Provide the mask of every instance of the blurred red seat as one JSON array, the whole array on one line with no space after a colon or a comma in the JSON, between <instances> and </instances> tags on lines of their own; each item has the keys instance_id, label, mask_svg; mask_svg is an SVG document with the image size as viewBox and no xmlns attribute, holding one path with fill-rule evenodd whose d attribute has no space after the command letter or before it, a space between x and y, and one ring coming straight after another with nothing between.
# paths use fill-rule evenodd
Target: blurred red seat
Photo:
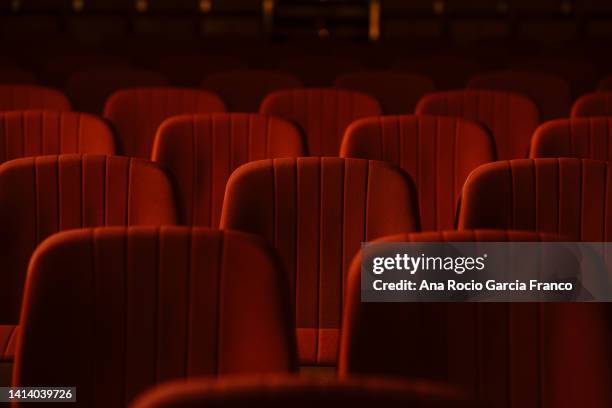
<instances>
[{"instance_id":1,"label":"blurred red seat","mask_svg":"<svg viewBox=\"0 0 612 408\"><path fill-rule=\"evenodd\" d=\"M511 92L476 90L460 90L429 94L422 98L416 109L417 114L456 116L475 121L484 125L493 135L496 146L497 157L501 159L522 158L528 155L530 141L533 132L539 124L539 114L535 103L526 97Z\"/></svg>"},{"instance_id":2,"label":"blurred red seat","mask_svg":"<svg viewBox=\"0 0 612 408\"><path fill-rule=\"evenodd\" d=\"M291 123L279 118L254 114L215 114L183 115L165 120L158 130L153 150L152 159L167 169L173 177L177 191L178 205L182 223L197 226L218 227L220 218L226 182L232 172L246 162L270 158L297 157L305 155L305 142L299 130Z\"/></svg>"},{"instance_id":3,"label":"blurred red seat","mask_svg":"<svg viewBox=\"0 0 612 408\"><path fill-rule=\"evenodd\" d=\"M309 87L326 87L331 86L335 78L341 74L355 71L361 69L361 64L356 60L349 58L334 56L308 55L288 58L279 62L279 68L284 71L290 72L296 75Z\"/></svg>"},{"instance_id":4,"label":"blurred red seat","mask_svg":"<svg viewBox=\"0 0 612 408\"><path fill-rule=\"evenodd\" d=\"M612 116L612 91L599 91L597 92L589 93L582 96L576 100L572 108L571 117L575 118L580 117L611 116Z\"/></svg>"},{"instance_id":5,"label":"blurred red seat","mask_svg":"<svg viewBox=\"0 0 612 408\"><path fill-rule=\"evenodd\" d=\"M159 125L166 119L175 115L191 113L225 112L225 105L218 96L207 91L182 88L134 88L115 92L105 103L104 115L117 129L120 143L118 151L128 156L150 158L155 135Z\"/></svg>"},{"instance_id":6,"label":"blurred red seat","mask_svg":"<svg viewBox=\"0 0 612 408\"><path fill-rule=\"evenodd\" d=\"M446 55L439 55L426 57L401 59L395 62L394 67L403 71L416 73L432 79L437 89L446 90L462 88L468 79L482 70L480 64L475 61L461 57Z\"/></svg>"},{"instance_id":7,"label":"blurred red seat","mask_svg":"<svg viewBox=\"0 0 612 408\"><path fill-rule=\"evenodd\" d=\"M293 121L301 127L307 137L309 154L313 156L337 156L343 135L348 125L357 119L370 116L378 116L383 112L379 102L371 96L357 92L335 89L304 89L302 90L287 90L274 92L265 98L260 108L260 113L282 117Z\"/></svg>"},{"instance_id":8,"label":"blurred red seat","mask_svg":"<svg viewBox=\"0 0 612 408\"><path fill-rule=\"evenodd\" d=\"M231 56L215 55L176 55L163 58L159 63L159 69L174 85L189 86L199 86L206 76L213 73L243 68L244 64L240 59Z\"/></svg>"},{"instance_id":9,"label":"blurred red seat","mask_svg":"<svg viewBox=\"0 0 612 408\"><path fill-rule=\"evenodd\" d=\"M59 386L68 384L77 388L79 406L125 407L138 394L159 382L194 377L240 374L285 373L295 368L294 348L285 287L286 282L274 252L256 237L236 232L180 227L134 227L75 230L55 235L40 245L33 256L28 276L13 379L14 386L32 386L36 384Z\"/></svg>"},{"instance_id":10,"label":"blurred red seat","mask_svg":"<svg viewBox=\"0 0 612 408\"><path fill-rule=\"evenodd\" d=\"M263 160L246 164L235 171L228 181L221 220L221 228L242 230L265 237L278 251L284 263L290 282L295 315L300 363L308 365L334 365L336 360L342 305L343 278L351 260L362 242L392 233L419 230L419 223L414 186L408 175L398 168L384 162L355 159L324 158Z\"/></svg>"},{"instance_id":11,"label":"blurred red seat","mask_svg":"<svg viewBox=\"0 0 612 408\"><path fill-rule=\"evenodd\" d=\"M0 111L20 110L29 109L43 109L61 111L67 111L71 110L70 103L64 94L58 91L50 88L30 85L0 85Z\"/></svg>"},{"instance_id":12,"label":"blurred red seat","mask_svg":"<svg viewBox=\"0 0 612 408\"><path fill-rule=\"evenodd\" d=\"M390 71L367 71L350 73L339 76L334 82L334 86L338 88L362 92L371 95L379 100L382 105L385 114L408 114L413 112L420 98L426 94L434 91L434 83L427 77L406 72L389 70Z\"/></svg>"},{"instance_id":13,"label":"blurred red seat","mask_svg":"<svg viewBox=\"0 0 612 408\"><path fill-rule=\"evenodd\" d=\"M451 229L455 227L457 208L463 184L470 172L480 165L495 160L495 154L493 141L490 135L478 124L460 118L424 116L391 116L361 119L355 122L347 129L340 153L341 157L352 157L391 162L405 170L414 180L418 192L422 230Z\"/></svg>"}]
</instances>

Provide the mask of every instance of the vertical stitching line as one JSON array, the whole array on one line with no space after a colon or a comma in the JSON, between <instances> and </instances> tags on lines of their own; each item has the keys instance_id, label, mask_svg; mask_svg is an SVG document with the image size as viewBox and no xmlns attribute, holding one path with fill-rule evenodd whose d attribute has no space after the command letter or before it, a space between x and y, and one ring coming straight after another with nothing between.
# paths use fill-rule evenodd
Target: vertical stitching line
<instances>
[{"instance_id":1,"label":"vertical stitching line","mask_svg":"<svg viewBox=\"0 0 612 408\"><path fill-rule=\"evenodd\" d=\"M216 325L216 350L215 357L216 355L215 370L218 375L220 371L220 355L221 335L221 324L223 304L223 298L222 294L223 290L223 282L222 282L225 251L225 233L221 232L219 235L220 239L219 251L217 267L217 297L218 301Z\"/></svg>"}]
</instances>

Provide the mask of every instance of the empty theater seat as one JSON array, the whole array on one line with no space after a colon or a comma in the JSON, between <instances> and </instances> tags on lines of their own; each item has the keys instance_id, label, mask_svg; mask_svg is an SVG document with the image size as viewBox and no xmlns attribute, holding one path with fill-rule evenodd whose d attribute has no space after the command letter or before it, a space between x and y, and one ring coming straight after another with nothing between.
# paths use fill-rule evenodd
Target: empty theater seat
<instances>
[{"instance_id":1,"label":"empty theater seat","mask_svg":"<svg viewBox=\"0 0 612 408\"><path fill-rule=\"evenodd\" d=\"M202 82L202 87L219 95L226 103L229 111L238 112L257 112L261 103L265 96L277 90L299 88L303 85L299 78L291 74L280 71L266 70L254 70L242 69L215 73L210 75Z\"/></svg>"},{"instance_id":2,"label":"empty theater seat","mask_svg":"<svg viewBox=\"0 0 612 408\"><path fill-rule=\"evenodd\" d=\"M345 130L350 123L357 119L370 116L378 116L383 112L379 102L371 96L357 92L335 89L305 89L303 90L287 90L274 92L265 98L260 108L260 113L278 116L291 120L298 124L306 134L308 143L309 154L313 156L336 156Z\"/></svg>"},{"instance_id":3,"label":"empty theater seat","mask_svg":"<svg viewBox=\"0 0 612 408\"><path fill-rule=\"evenodd\" d=\"M612 160L612 144L609 140L612 136L612 118L606 117L593 117L589 118L560 119L542 124L534 133L530 153L530 158L561 157L570 157L601 160Z\"/></svg>"},{"instance_id":4,"label":"empty theater seat","mask_svg":"<svg viewBox=\"0 0 612 408\"><path fill-rule=\"evenodd\" d=\"M135 88L116 92L107 100L104 111L104 116L117 128L120 143L119 149L124 155L145 158L150 157L156 131L158 126L166 119L175 115L191 113L224 112L225 108L223 101L216 95L210 92L180 88Z\"/></svg>"},{"instance_id":5,"label":"empty theater seat","mask_svg":"<svg viewBox=\"0 0 612 408\"><path fill-rule=\"evenodd\" d=\"M13 160L0 166L0 220L3 226L3 244L0 250L0 261L2 265L2 284L0 288L0 323L17 324L27 263L37 244L50 235L59 231L76 228L111 225L149 225L174 224L177 220L172 188L169 179L161 169L153 163L121 157L90 155L65 155L61 156L45 156Z\"/></svg>"},{"instance_id":6,"label":"empty theater seat","mask_svg":"<svg viewBox=\"0 0 612 408\"><path fill-rule=\"evenodd\" d=\"M197 226L218 227L220 219L226 182L232 172L246 162L270 158L294 157L305 156L305 143L298 129L291 123L282 119L262 115L233 113L235 114L208 114L176 116L165 121L158 130L153 152L152 159L167 169L174 179L178 198L177 203L182 223Z\"/></svg>"},{"instance_id":7,"label":"empty theater seat","mask_svg":"<svg viewBox=\"0 0 612 408\"><path fill-rule=\"evenodd\" d=\"M413 112L418 101L426 94L434 91L434 83L427 77L406 72L389 70L390 71L366 71L350 73L339 76L334 82L334 86L338 88L347 89L362 92L371 95L379 100L383 107L385 114L407 114Z\"/></svg>"},{"instance_id":8,"label":"empty theater seat","mask_svg":"<svg viewBox=\"0 0 612 408\"><path fill-rule=\"evenodd\" d=\"M522 407L547 407L566 408L580 406L603 408L612 405L612 393L609 384L612 379L612 355L609 345L612 340L608 306L604 303L374 303L361 302L361 263L359 255L354 261L347 278L346 295L339 363L340 378L368 375L385 375L447 382L474 393L491 407L500 408L511 406ZM384 238L377 242L438 242L453 241L504 242L556 241L558 236L517 231L456 231L400 235Z\"/></svg>"},{"instance_id":9,"label":"empty theater seat","mask_svg":"<svg viewBox=\"0 0 612 408\"><path fill-rule=\"evenodd\" d=\"M15 363L14 384L21 386L40 384L55 386L69 384L77 388L79 406L87 406L125 407L136 395L159 382L190 377L245 374L282 373L295 368L293 339L286 296L285 279L274 252L256 237L236 232L181 227L87 228L58 234L43 243L33 256L29 271L20 336Z\"/></svg>"},{"instance_id":10,"label":"empty theater seat","mask_svg":"<svg viewBox=\"0 0 612 408\"><path fill-rule=\"evenodd\" d=\"M611 216L607 216L612 209L612 198L608 197L612 190L608 186L612 177L612 168L607 162L572 158L548 159L544 158L495 162L481 166L469 176L463 190L462 204L459 220L459 229L488 228L517 229L556 233L577 241L609 241L612 234Z\"/></svg>"},{"instance_id":11,"label":"empty theater seat","mask_svg":"<svg viewBox=\"0 0 612 408\"><path fill-rule=\"evenodd\" d=\"M70 103L64 94L58 91L50 88L30 85L0 85L0 111L18 110L27 109L42 109L62 111L69 111L71 108Z\"/></svg>"},{"instance_id":12,"label":"empty theater seat","mask_svg":"<svg viewBox=\"0 0 612 408\"><path fill-rule=\"evenodd\" d=\"M93 115L70 112L46 111L28 110L30 111L20 111L0 112L0 162L24 157L45 155L79 153L111 155L115 153L113 132L103 120Z\"/></svg>"},{"instance_id":13,"label":"empty theater seat","mask_svg":"<svg viewBox=\"0 0 612 408\"><path fill-rule=\"evenodd\" d=\"M345 380L301 378L294 376L266 376L257 378L234 378L221 381L197 380L189 383L173 382L163 384L145 393L135 401L131 408L178 408L197 407L220 408L246 408L256 406L275 408L309 408L314 406L322 408L377 406L383 408L409 407L432 408L479 407L481 405L469 399L466 394L449 387L424 382L407 382L377 378L365 378Z\"/></svg>"},{"instance_id":14,"label":"empty theater seat","mask_svg":"<svg viewBox=\"0 0 612 408\"><path fill-rule=\"evenodd\" d=\"M416 114L422 114L455 116L479 122L490 130L495 140L497 157L501 159L522 158L527 156L531 137L539 122L539 114L535 103L526 97L510 92L478 90L462 90L429 94L422 98L416 109Z\"/></svg>"},{"instance_id":15,"label":"empty theater seat","mask_svg":"<svg viewBox=\"0 0 612 408\"><path fill-rule=\"evenodd\" d=\"M480 72L482 68L478 62L460 57L445 55L438 55L429 57L413 58L409 58L398 60L393 66L404 71L411 72L426 76L432 79L437 88L443 90L462 88L468 79Z\"/></svg>"},{"instance_id":16,"label":"empty theater seat","mask_svg":"<svg viewBox=\"0 0 612 408\"><path fill-rule=\"evenodd\" d=\"M166 79L160 74L156 72L132 68L94 68L77 72L70 76L66 83L66 92L77 110L98 114L103 112L105 102L110 95L121 89L136 87L161 86L167 85Z\"/></svg>"},{"instance_id":17,"label":"empty theater seat","mask_svg":"<svg viewBox=\"0 0 612 408\"><path fill-rule=\"evenodd\" d=\"M241 230L263 236L276 247L282 258L291 284L291 296L294 300L300 363L308 365L333 365L336 360L338 335L342 305L343 276L361 243L390 233L418 230L419 224L414 187L408 175L398 168L383 162L354 159L326 158L301 158L266 160L246 164L235 171L228 181L220 227Z\"/></svg>"},{"instance_id":18,"label":"empty theater seat","mask_svg":"<svg viewBox=\"0 0 612 408\"><path fill-rule=\"evenodd\" d=\"M355 122L347 129L340 153L341 157L352 157L387 161L399 166L412 176L418 192L422 230L451 229L455 227L455 219L462 186L469 173L480 165L494 160L495 156L493 141L490 135L478 124L458 118L429 116L391 116L361 119Z\"/></svg>"},{"instance_id":19,"label":"empty theater seat","mask_svg":"<svg viewBox=\"0 0 612 408\"><path fill-rule=\"evenodd\" d=\"M571 104L571 94L569 85L562 77L538 72L521 71L507 70L480 74L471 78L468 82L467 88L476 89L483 89L509 91L518 93L526 96L533 100L537 105L541 115L541 119L544 120L567 117L569 113Z\"/></svg>"},{"instance_id":20,"label":"empty theater seat","mask_svg":"<svg viewBox=\"0 0 612 408\"><path fill-rule=\"evenodd\" d=\"M600 91L586 94L577 99L573 105L571 115L573 117L612 116L612 92Z\"/></svg>"}]
</instances>

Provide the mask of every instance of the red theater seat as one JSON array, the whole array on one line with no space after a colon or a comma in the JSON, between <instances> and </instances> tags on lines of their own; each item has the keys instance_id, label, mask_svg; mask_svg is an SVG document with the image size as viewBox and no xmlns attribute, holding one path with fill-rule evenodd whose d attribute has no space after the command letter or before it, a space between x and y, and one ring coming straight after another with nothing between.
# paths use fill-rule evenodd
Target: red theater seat
<instances>
[{"instance_id":1,"label":"red theater seat","mask_svg":"<svg viewBox=\"0 0 612 408\"><path fill-rule=\"evenodd\" d=\"M567 117L569 113L571 104L571 94L569 84L562 77L538 72L520 71L508 70L510 71L500 71L481 74L473 77L467 82L467 88L475 89L496 90L515 92L530 98L536 103L541 114L542 120L546 120Z\"/></svg>"},{"instance_id":2,"label":"red theater seat","mask_svg":"<svg viewBox=\"0 0 612 408\"><path fill-rule=\"evenodd\" d=\"M421 99L416 109L416 114L423 114L455 116L479 122L490 130L495 140L498 159L522 158L527 156L531 137L539 122L538 110L534 102L524 96L513 93L500 91L472 90L462 90L430 94Z\"/></svg>"},{"instance_id":3,"label":"red theater seat","mask_svg":"<svg viewBox=\"0 0 612 408\"><path fill-rule=\"evenodd\" d=\"M331 365L335 363L342 302L343 275L361 243L390 233L418 230L419 224L413 183L402 170L383 162L354 159L324 158L265 160L246 164L234 172L228 182L220 225L224 228L242 230L263 236L277 248L284 262L291 284L291 293L294 300L299 354L301 363L309 365Z\"/></svg>"},{"instance_id":4,"label":"red theater seat","mask_svg":"<svg viewBox=\"0 0 612 408\"><path fill-rule=\"evenodd\" d=\"M361 263L359 255L354 261L348 276L339 363L340 378L362 375L382 375L448 382L476 395L493 407L544 407L567 408L581 406L596 408L609 407L612 403L612 392L609 385L612 380L610 343L612 339L608 306L604 303L375 303L361 302ZM458 231L401 235L384 238L378 242L430 242L459 241L504 242L555 241L557 236L524 232L523 231Z\"/></svg>"},{"instance_id":5,"label":"red theater seat","mask_svg":"<svg viewBox=\"0 0 612 408\"><path fill-rule=\"evenodd\" d=\"M70 112L44 111L30 110L32 111L20 111L0 112L0 162L25 157L58 154L82 153L111 155L115 153L113 132L104 121L92 115Z\"/></svg>"},{"instance_id":6,"label":"red theater seat","mask_svg":"<svg viewBox=\"0 0 612 408\"><path fill-rule=\"evenodd\" d=\"M69 111L71 108L70 103L64 94L58 91L50 88L28 85L0 85L0 111L18 110L27 109L43 109L61 111Z\"/></svg>"},{"instance_id":7,"label":"red theater seat","mask_svg":"<svg viewBox=\"0 0 612 408\"><path fill-rule=\"evenodd\" d=\"M159 73L150 71L132 68L94 68L75 73L67 80L66 87L66 92L78 110L97 114L101 114L104 108L104 104L108 97L116 91L122 89L135 87L162 86L168 85L166 79Z\"/></svg>"},{"instance_id":8,"label":"red theater seat","mask_svg":"<svg viewBox=\"0 0 612 408\"><path fill-rule=\"evenodd\" d=\"M163 120L175 115L191 113L224 112L226 107L219 97L210 92L180 88L139 88L119 91L115 93L107 100L104 111L104 116L113 123L119 134L120 144L119 149L124 155L145 158L150 157L156 130Z\"/></svg>"},{"instance_id":9,"label":"red theater seat","mask_svg":"<svg viewBox=\"0 0 612 408\"><path fill-rule=\"evenodd\" d=\"M573 118L580 117L608 116L612 116L612 92L599 91L583 95L577 99L573 105L571 115Z\"/></svg>"},{"instance_id":10,"label":"red theater seat","mask_svg":"<svg viewBox=\"0 0 612 408\"><path fill-rule=\"evenodd\" d=\"M570 157L601 160L612 160L612 144L610 140L612 136L612 118L602 117L587 118L561 119L544 123L536 130L533 136L530 154L530 158L563 157Z\"/></svg>"},{"instance_id":11,"label":"red theater seat","mask_svg":"<svg viewBox=\"0 0 612 408\"><path fill-rule=\"evenodd\" d=\"M115 55L93 54L75 54L73 55L65 55L56 57L49 60L44 63L42 68L41 77L45 79L45 82L57 86L63 86L68 78L74 73L83 70L97 68L126 67L130 65L129 61L121 56ZM60 44L65 45L65 43Z\"/></svg>"},{"instance_id":12,"label":"red theater seat","mask_svg":"<svg viewBox=\"0 0 612 408\"><path fill-rule=\"evenodd\" d=\"M472 170L480 165L494 160L495 156L493 141L490 135L478 124L457 118L428 116L390 116L384 117L362 119L349 126L345 135L340 153L341 157L353 157L391 162L405 170L414 179L418 193L422 230L451 229L455 227L455 219L457 212L457 206L464 181Z\"/></svg>"},{"instance_id":13,"label":"red theater seat","mask_svg":"<svg viewBox=\"0 0 612 408\"><path fill-rule=\"evenodd\" d=\"M607 162L570 158L558 159L528 159L496 162L481 166L470 175L463 189L462 205L459 220L459 229L494 228L528 230L560 234L576 241L609 241L612 234L612 225L608 210L612 211L612 189L608 186L612 179L612 168Z\"/></svg>"},{"instance_id":14,"label":"red theater seat","mask_svg":"<svg viewBox=\"0 0 612 408\"><path fill-rule=\"evenodd\" d=\"M310 55L290 58L280 62L279 68L292 73L300 77L305 84L310 87L325 87L330 86L338 75L354 71L360 69L360 64L358 61L348 58L332 56L314 56Z\"/></svg>"},{"instance_id":15,"label":"red theater seat","mask_svg":"<svg viewBox=\"0 0 612 408\"><path fill-rule=\"evenodd\" d=\"M159 62L159 69L165 76L171 80L173 84L185 86L198 86L206 76L213 73L243 68L244 63L235 57L218 55L178 55L164 58Z\"/></svg>"},{"instance_id":16,"label":"red theater seat","mask_svg":"<svg viewBox=\"0 0 612 408\"><path fill-rule=\"evenodd\" d=\"M347 89L362 92L371 95L380 101L386 114L403 114L412 113L421 97L428 93L433 92L435 87L432 81L427 77L400 71L365 71L346 74L335 79L334 86L338 88Z\"/></svg>"},{"instance_id":17,"label":"red theater seat","mask_svg":"<svg viewBox=\"0 0 612 408\"><path fill-rule=\"evenodd\" d=\"M471 77L480 72L482 68L478 62L460 57L442 55L440 56L435 56L416 58L401 59L394 64L396 68L426 76L432 79L438 89L445 90L462 88L467 80Z\"/></svg>"},{"instance_id":18,"label":"red theater seat","mask_svg":"<svg viewBox=\"0 0 612 408\"><path fill-rule=\"evenodd\" d=\"M309 153L313 156L337 156L343 135L348 125L357 119L370 116L378 116L383 112L379 102L371 96L357 92L334 89L305 89L303 90L287 90L275 92L266 97L261 106L260 113L278 116L291 120L300 125L307 137Z\"/></svg>"},{"instance_id":19,"label":"red theater seat","mask_svg":"<svg viewBox=\"0 0 612 408\"><path fill-rule=\"evenodd\" d=\"M178 194L178 205L182 223L190 225L217 227L220 219L226 182L232 172L241 165L247 162L261 159L305 156L305 144L302 136L296 127L283 119L254 114L201 114L179 116L166 120L159 128L154 146L152 158L170 172L174 178Z\"/></svg>"},{"instance_id":20,"label":"red theater seat","mask_svg":"<svg viewBox=\"0 0 612 408\"><path fill-rule=\"evenodd\" d=\"M262 70L252 70L245 69L222 72L210 75L202 82L202 87L219 95L227 103L229 111L238 112L257 112L261 103L265 96L277 90L286 89L301 88L302 83L298 78L291 74L280 71Z\"/></svg>"},{"instance_id":21,"label":"red theater seat","mask_svg":"<svg viewBox=\"0 0 612 408\"><path fill-rule=\"evenodd\" d=\"M50 235L63 230L86 227L112 225L155 225L176 223L176 212L174 204L172 187L168 178L158 166L150 162L120 157L87 155L64 155L19 159L4 163L0 168L0 222L3 227L0 261L2 265L2 284L0 288L0 323L5 324L15 324L18 320L25 274L30 256L38 243Z\"/></svg>"},{"instance_id":22,"label":"red theater seat","mask_svg":"<svg viewBox=\"0 0 612 408\"><path fill-rule=\"evenodd\" d=\"M267 376L256 378L234 378L221 381L197 380L189 383L177 382L163 384L145 393L135 401L131 408L185 408L189 407L226 408L243 408L258 407L279 408L311 408L364 407L375 406L383 408L411 407L428 408L439 408L480 407L481 405L469 399L466 394L452 388L424 382L407 382L374 378L370 379L365 378L345 380L299 378L294 376L276 377Z\"/></svg>"},{"instance_id":23,"label":"red theater seat","mask_svg":"<svg viewBox=\"0 0 612 408\"><path fill-rule=\"evenodd\" d=\"M160 382L190 377L241 374L284 373L295 367L293 339L288 310L284 275L272 250L255 237L236 232L181 227L87 228L58 234L43 243L33 256L29 272L21 324L22 333L18 342L13 381L16 386L43 384L50 386L71 385L77 388L79 406L125 407L139 393Z\"/></svg>"}]
</instances>

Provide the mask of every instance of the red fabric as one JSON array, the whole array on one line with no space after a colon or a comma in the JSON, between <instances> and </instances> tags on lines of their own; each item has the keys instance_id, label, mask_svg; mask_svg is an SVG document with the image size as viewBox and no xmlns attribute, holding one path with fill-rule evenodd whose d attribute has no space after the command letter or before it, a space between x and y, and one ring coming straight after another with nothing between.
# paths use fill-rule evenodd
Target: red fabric
<instances>
[{"instance_id":1,"label":"red fabric","mask_svg":"<svg viewBox=\"0 0 612 408\"><path fill-rule=\"evenodd\" d=\"M16 341L18 337L19 327L14 325L0 325L0 363L5 362L12 362L14 358Z\"/></svg>"},{"instance_id":2,"label":"red fabric","mask_svg":"<svg viewBox=\"0 0 612 408\"><path fill-rule=\"evenodd\" d=\"M302 378L296 376L257 377L224 379L220 381L200 380L189 382L173 382L161 385L142 395L131 408L193 408L197 407L220 408L243 408L258 407L281 408L309 408L313 407L328 408L348 407L363 408L375 406L383 408L409 407L420 408L473 408L482 406L454 388L429 383L413 381L409 382L371 378L363 378L338 381L334 379Z\"/></svg>"},{"instance_id":3,"label":"red fabric","mask_svg":"<svg viewBox=\"0 0 612 408\"><path fill-rule=\"evenodd\" d=\"M362 92L371 95L380 101L386 114L405 114L412 113L421 97L428 93L433 92L435 87L432 81L427 77L406 72L389 70L391 71L369 71L349 73L336 78L334 86L338 88L347 89Z\"/></svg>"},{"instance_id":4,"label":"red fabric","mask_svg":"<svg viewBox=\"0 0 612 408\"><path fill-rule=\"evenodd\" d=\"M0 162L24 157L57 154L83 153L111 155L115 153L114 136L112 131L104 121L97 117L91 115L72 112L42 111L30 110L32 111L22 111L0 112Z\"/></svg>"},{"instance_id":5,"label":"red fabric","mask_svg":"<svg viewBox=\"0 0 612 408\"><path fill-rule=\"evenodd\" d=\"M60 92L51 88L29 85L0 85L0 111L5 111L27 109L43 109L61 111L67 111L71 110L70 101Z\"/></svg>"},{"instance_id":6,"label":"red fabric","mask_svg":"<svg viewBox=\"0 0 612 408\"><path fill-rule=\"evenodd\" d=\"M0 263L2 267L2 284L0 288L0 323L13 324L18 321L23 285L28 261L37 244L50 235L59 231L76 228L110 225L155 225L176 223L176 217L172 187L166 175L154 164L146 161L121 157L81 155L41 156L35 158L19 159L4 163L0 168L0 224L3 232L0 238Z\"/></svg>"},{"instance_id":7,"label":"red fabric","mask_svg":"<svg viewBox=\"0 0 612 408\"><path fill-rule=\"evenodd\" d=\"M573 118L580 117L612 116L612 92L603 91L599 91L583 95L577 99L573 105L571 115Z\"/></svg>"},{"instance_id":8,"label":"red fabric","mask_svg":"<svg viewBox=\"0 0 612 408\"><path fill-rule=\"evenodd\" d=\"M612 235L612 219L609 215L612 211L612 189L609 185L612 181L612 167L605 162L567 158L559 159L529 159L497 162L481 166L470 175L464 187L459 223L459 229L489 228L514 229L556 233L577 241L609 241Z\"/></svg>"},{"instance_id":9,"label":"red fabric","mask_svg":"<svg viewBox=\"0 0 612 408\"><path fill-rule=\"evenodd\" d=\"M538 110L534 102L521 95L509 92L465 90L466 91L453 91L430 94L421 99L416 109L416 114L425 114L455 116L479 122L489 129L494 136L498 158L503 159L522 158L527 156L531 137L539 122Z\"/></svg>"},{"instance_id":10,"label":"red fabric","mask_svg":"<svg viewBox=\"0 0 612 408\"><path fill-rule=\"evenodd\" d=\"M396 68L426 76L432 79L438 89L445 90L462 88L467 80L481 70L481 66L478 62L460 57L445 55L437 55L426 57L401 59L394 64Z\"/></svg>"},{"instance_id":11,"label":"red fabric","mask_svg":"<svg viewBox=\"0 0 612 408\"><path fill-rule=\"evenodd\" d=\"M570 111L571 99L571 93L569 83L560 76L536 72L513 70L500 71L481 74L473 77L468 81L467 88L475 89L496 90L515 92L530 98L536 103L540 112L542 120L547 120L567 117Z\"/></svg>"},{"instance_id":12,"label":"red fabric","mask_svg":"<svg viewBox=\"0 0 612 408\"><path fill-rule=\"evenodd\" d=\"M269 158L296 157L305 156L305 143L298 129L289 122L282 119L254 114L202 114L179 116L166 120L159 128L153 151L153 160L161 164L173 177L178 193L178 205L182 223L190 225L217 227L220 219L226 182L232 172L246 162Z\"/></svg>"},{"instance_id":13,"label":"red fabric","mask_svg":"<svg viewBox=\"0 0 612 408\"><path fill-rule=\"evenodd\" d=\"M383 375L445 382L462 387L466 392L472 392L495 408L539 408L544 407L567 408L580 406L602 408L611 406L612 356L609 345L612 340L609 307L601 303L361 303L361 264L359 255L353 262L347 279L345 308L339 365L340 378L358 375ZM559 238L543 234L509 231L450 231L437 233L409 234L383 238L384 242L476 241L480 242L529 241L553 241Z\"/></svg>"},{"instance_id":14,"label":"red fabric","mask_svg":"<svg viewBox=\"0 0 612 408\"><path fill-rule=\"evenodd\" d=\"M492 137L479 125L459 118L426 116L387 116L375 118L368 118L357 121L348 128L343 141L340 156L387 161L399 166L409 174L415 182L418 191L421 225L423 230L450 229L454 228L458 202L463 184L470 172L480 165L494 160L494 147Z\"/></svg>"},{"instance_id":15,"label":"red fabric","mask_svg":"<svg viewBox=\"0 0 612 408\"><path fill-rule=\"evenodd\" d=\"M290 327L284 275L272 250L256 237L241 233L179 227L134 227L75 230L55 235L42 244L33 256L29 272L13 379L15 386L42 384L56 386L68 384L77 387L79 405L86 407L124 407L142 391L160 382L179 378L236 374L284 373L295 368L292 331Z\"/></svg>"},{"instance_id":16,"label":"red fabric","mask_svg":"<svg viewBox=\"0 0 612 408\"><path fill-rule=\"evenodd\" d=\"M413 184L407 175L399 169L383 162L354 159L326 158L302 158L267 160L246 164L234 172L228 182L220 226L224 228L243 230L263 236L276 247L282 258L290 280L295 309L299 356L302 364L330 365L335 363L342 302L343 277L353 256L359 249L361 242L392 233L419 230L418 217Z\"/></svg>"},{"instance_id":17,"label":"red fabric","mask_svg":"<svg viewBox=\"0 0 612 408\"><path fill-rule=\"evenodd\" d=\"M306 89L302 90L287 90L274 92L265 98L260 109L261 113L279 116L293 121L301 127L307 136L309 152L311 156L337 156L343 135L348 125L357 119L370 116L377 116L382 113L382 109L378 101L372 97L365 94L351 91L332 89Z\"/></svg>"},{"instance_id":18,"label":"red fabric","mask_svg":"<svg viewBox=\"0 0 612 408\"><path fill-rule=\"evenodd\" d=\"M218 96L209 92L179 88L136 88L116 92L107 100L104 111L104 116L114 124L118 131L121 144L120 149L122 153L128 156L146 158L150 157L155 134L158 127L164 120L172 116L189 113L223 112L225 108L224 104Z\"/></svg>"},{"instance_id":19,"label":"red fabric","mask_svg":"<svg viewBox=\"0 0 612 408\"><path fill-rule=\"evenodd\" d=\"M561 157L570 157L600 160L612 160L612 142L608 139L612 138L612 118L600 117L587 118L561 119L544 123L537 129L533 136L530 154L530 158Z\"/></svg>"},{"instance_id":20,"label":"red fabric","mask_svg":"<svg viewBox=\"0 0 612 408\"><path fill-rule=\"evenodd\" d=\"M219 95L228 104L228 110L235 112L258 112L259 107L265 96L277 90L286 89L301 88L302 83L298 78L291 74L280 71L266 70L256 70L243 69L210 74L202 83L202 87Z\"/></svg>"},{"instance_id":21,"label":"red fabric","mask_svg":"<svg viewBox=\"0 0 612 408\"><path fill-rule=\"evenodd\" d=\"M166 79L159 73L145 70L130 68L94 68L77 72L70 76L66 84L66 91L71 100L79 111L101 114L104 108L104 104L108 97L118 90L128 88L154 86L163 86L167 85Z\"/></svg>"}]
</instances>

